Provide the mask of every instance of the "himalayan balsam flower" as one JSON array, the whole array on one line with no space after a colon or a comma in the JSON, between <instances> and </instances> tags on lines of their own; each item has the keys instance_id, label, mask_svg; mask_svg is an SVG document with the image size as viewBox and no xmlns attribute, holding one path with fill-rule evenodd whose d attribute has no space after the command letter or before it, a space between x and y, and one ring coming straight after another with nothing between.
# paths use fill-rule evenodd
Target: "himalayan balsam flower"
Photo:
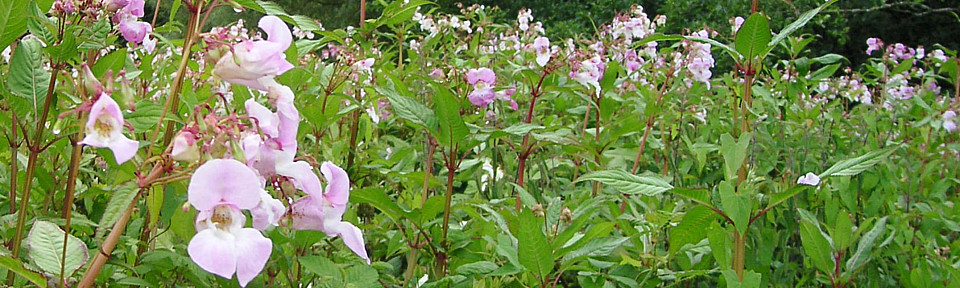
<instances>
[{"instance_id":1,"label":"himalayan balsam flower","mask_svg":"<svg viewBox=\"0 0 960 288\"><path fill-rule=\"evenodd\" d=\"M292 35L289 29L281 19L275 16L264 16L259 22L258 26L265 31L268 36L267 40L251 41L247 40L234 44L229 52L219 59L214 69L214 74L224 81L235 84L239 84L263 91L268 90L259 80L263 78L271 78L292 69L293 65L286 60L284 52L292 44Z\"/></svg>"},{"instance_id":2,"label":"himalayan balsam flower","mask_svg":"<svg viewBox=\"0 0 960 288\"><path fill-rule=\"evenodd\" d=\"M178 161L195 162L200 159L200 152L197 146L197 137L192 132L186 131L181 131L173 138L173 146L171 152L171 158Z\"/></svg>"},{"instance_id":3,"label":"himalayan balsam flower","mask_svg":"<svg viewBox=\"0 0 960 288\"><path fill-rule=\"evenodd\" d=\"M323 162L320 169L327 182L326 192L316 191L304 191L309 195L299 199L291 205L291 211L290 220L293 228L300 230L316 230L324 232L331 237L340 236L343 240L344 244L369 264L370 260L365 249L362 231L354 225L341 220L349 197L349 191L350 181L346 172L341 168L329 162Z\"/></svg>"},{"instance_id":4,"label":"himalayan balsam flower","mask_svg":"<svg viewBox=\"0 0 960 288\"><path fill-rule=\"evenodd\" d=\"M820 181L821 180L819 176L811 172L809 172L803 176L799 177L797 181L797 184L802 184L806 185L815 186L819 185Z\"/></svg>"},{"instance_id":5,"label":"himalayan balsam flower","mask_svg":"<svg viewBox=\"0 0 960 288\"><path fill-rule=\"evenodd\" d=\"M871 55L873 51L882 50L883 42L878 38L868 38L866 41L868 48L865 52L869 55Z\"/></svg>"},{"instance_id":6,"label":"himalayan balsam flower","mask_svg":"<svg viewBox=\"0 0 960 288\"><path fill-rule=\"evenodd\" d=\"M118 105L107 93L101 93L98 100L92 106L88 120L85 126L86 136L80 143L88 146L102 148L109 148L113 153L118 165L130 160L135 154L138 148L139 143L124 136L121 132L123 128L124 118Z\"/></svg>"},{"instance_id":7,"label":"himalayan balsam flower","mask_svg":"<svg viewBox=\"0 0 960 288\"><path fill-rule=\"evenodd\" d=\"M598 54L593 57L580 62L578 66L570 72L570 77L582 85L595 88L595 93L599 94L601 89L599 81L602 77L605 70L605 63Z\"/></svg>"},{"instance_id":8,"label":"himalayan balsam flower","mask_svg":"<svg viewBox=\"0 0 960 288\"><path fill-rule=\"evenodd\" d=\"M734 33L734 34L738 31L745 21L746 20L742 17L738 16L732 19L731 20L732 25L733 23L732 29Z\"/></svg>"},{"instance_id":9,"label":"himalayan balsam flower","mask_svg":"<svg viewBox=\"0 0 960 288\"><path fill-rule=\"evenodd\" d=\"M493 89L493 86L495 82L495 74L490 68L480 68L476 69L471 69L468 71L466 76L468 84L474 85L474 90L468 95L468 99L476 106L485 107L495 100L496 95Z\"/></svg>"},{"instance_id":10,"label":"himalayan balsam flower","mask_svg":"<svg viewBox=\"0 0 960 288\"><path fill-rule=\"evenodd\" d=\"M952 119L956 117L956 112L952 111L953 110L948 110L942 114L942 127L949 132L953 132L957 130L957 125L954 120Z\"/></svg>"},{"instance_id":11,"label":"himalayan balsam flower","mask_svg":"<svg viewBox=\"0 0 960 288\"><path fill-rule=\"evenodd\" d=\"M551 53L550 42L548 38L542 36L538 36L534 41L532 47L536 52L536 63L542 67L546 65L550 59Z\"/></svg>"},{"instance_id":12,"label":"himalayan balsam flower","mask_svg":"<svg viewBox=\"0 0 960 288\"><path fill-rule=\"evenodd\" d=\"M196 219L196 227L198 232L190 241L187 248L191 259L204 270L229 279L236 273L240 286L245 286L262 271L272 251L272 241L253 228L244 228L245 216L241 213L241 209L251 209L257 206L261 200L262 186L258 181L255 173L242 163L231 159L215 159L205 163L196 170L190 181L188 188L188 200L199 212Z\"/></svg>"}]
</instances>

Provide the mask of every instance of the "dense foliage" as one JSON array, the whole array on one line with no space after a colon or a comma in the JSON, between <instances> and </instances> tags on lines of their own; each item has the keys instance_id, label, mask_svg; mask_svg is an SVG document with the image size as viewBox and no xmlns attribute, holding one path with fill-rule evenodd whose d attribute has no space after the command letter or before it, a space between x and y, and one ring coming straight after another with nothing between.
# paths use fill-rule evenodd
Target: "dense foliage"
<instances>
[{"instance_id":1,"label":"dense foliage","mask_svg":"<svg viewBox=\"0 0 960 288\"><path fill-rule=\"evenodd\" d=\"M532 10L507 11L473 4L447 14L417 0L380 3L362 26L324 30L315 18L289 14L275 3L256 0L175 1L158 23L149 23L151 9L139 0L0 0L0 47L7 51L0 66L0 147L0 224L0 271L10 286L69 287L674 287L954 287L960 283L960 187L958 54L943 46L920 47L873 36L858 45L865 64L851 68L846 57L809 48L820 40L801 32L846 8L833 0L789 17L775 14L727 15L719 27L666 30L675 20L637 6L629 7L577 39L552 37ZM223 26L206 22L236 9L257 16Z\"/></svg>"}]
</instances>

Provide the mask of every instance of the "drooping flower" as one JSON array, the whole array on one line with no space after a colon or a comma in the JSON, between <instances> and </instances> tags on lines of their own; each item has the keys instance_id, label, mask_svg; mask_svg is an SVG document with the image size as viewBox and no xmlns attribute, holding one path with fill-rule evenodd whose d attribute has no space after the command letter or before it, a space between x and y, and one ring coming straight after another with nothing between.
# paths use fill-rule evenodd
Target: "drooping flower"
<instances>
[{"instance_id":1,"label":"drooping flower","mask_svg":"<svg viewBox=\"0 0 960 288\"><path fill-rule=\"evenodd\" d=\"M173 146L171 152L171 158L178 161L195 162L200 159L200 152L197 146L197 139L196 135L189 131L180 131L173 139Z\"/></svg>"},{"instance_id":2,"label":"drooping flower","mask_svg":"<svg viewBox=\"0 0 960 288\"><path fill-rule=\"evenodd\" d=\"M143 42L148 33L152 32L152 28L149 23L138 21L133 15L126 15L121 18L118 28L125 40L132 43L139 43Z\"/></svg>"},{"instance_id":3,"label":"drooping flower","mask_svg":"<svg viewBox=\"0 0 960 288\"><path fill-rule=\"evenodd\" d=\"M102 148L109 148L113 153L118 165L130 160L135 154L138 148L139 143L126 137L121 133L123 128L124 118L118 105L107 93L101 93L91 109L87 122L85 126L86 136L80 143L88 146Z\"/></svg>"},{"instance_id":4,"label":"drooping flower","mask_svg":"<svg viewBox=\"0 0 960 288\"><path fill-rule=\"evenodd\" d=\"M582 85L594 88L596 93L599 94L601 89L599 81L602 77L606 67L606 65L599 55L594 55L594 56L581 62L577 63L570 73L570 77Z\"/></svg>"},{"instance_id":5,"label":"drooping flower","mask_svg":"<svg viewBox=\"0 0 960 288\"><path fill-rule=\"evenodd\" d=\"M551 55L551 51L549 39L542 36L538 36L534 41L532 47L536 52L536 63L541 67L545 66L550 59Z\"/></svg>"},{"instance_id":6,"label":"drooping flower","mask_svg":"<svg viewBox=\"0 0 960 288\"><path fill-rule=\"evenodd\" d=\"M196 219L197 234L190 240L187 249L192 260L203 269L219 276L229 279L236 273L240 286L245 286L262 271L272 251L272 242L256 229L244 227L245 218L240 210L256 208L261 201L262 188L254 172L240 162L230 159L216 159L207 162L199 167L191 178L188 188L188 200L199 212Z\"/></svg>"},{"instance_id":7,"label":"drooping flower","mask_svg":"<svg viewBox=\"0 0 960 288\"><path fill-rule=\"evenodd\" d=\"M344 244L369 264L370 260L365 249L362 231L354 225L341 220L349 197L349 179L347 173L341 168L329 162L323 162L320 169L327 182L326 192L320 193L316 191L305 191L308 195L299 199L291 205L291 213L289 217L292 228L300 230L316 230L321 231L332 237L338 236L342 237Z\"/></svg>"},{"instance_id":8,"label":"drooping flower","mask_svg":"<svg viewBox=\"0 0 960 288\"><path fill-rule=\"evenodd\" d=\"M266 92L266 88L259 79L267 77L271 78L292 69L293 65L286 60L284 52L292 44L292 35L289 29L281 19L275 16L265 16L259 20L258 26L265 31L268 36L267 40L252 41L246 40L233 44L231 50L218 60L214 69L214 74L224 81L245 86Z\"/></svg>"},{"instance_id":9,"label":"drooping flower","mask_svg":"<svg viewBox=\"0 0 960 288\"><path fill-rule=\"evenodd\" d=\"M819 185L819 184L821 180L819 176L811 172L809 172L803 176L799 177L797 181L797 184L802 184L806 185L815 186Z\"/></svg>"},{"instance_id":10,"label":"drooping flower","mask_svg":"<svg viewBox=\"0 0 960 288\"><path fill-rule=\"evenodd\" d=\"M868 38L866 41L868 47L866 51L867 55L871 55L873 51L882 50L883 48L883 42L878 38Z\"/></svg>"},{"instance_id":11,"label":"drooping flower","mask_svg":"<svg viewBox=\"0 0 960 288\"><path fill-rule=\"evenodd\" d=\"M467 83L474 86L474 90L468 94L468 100L476 106L485 107L494 101L496 97L496 94L493 89L496 77L494 72L488 68L469 69L466 75Z\"/></svg>"},{"instance_id":12,"label":"drooping flower","mask_svg":"<svg viewBox=\"0 0 960 288\"><path fill-rule=\"evenodd\" d=\"M942 127L949 132L953 132L957 130L957 125L954 121L954 118L957 116L955 111L949 110L943 113L941 117L943 122Z\"/></svg>"}]
</instances>

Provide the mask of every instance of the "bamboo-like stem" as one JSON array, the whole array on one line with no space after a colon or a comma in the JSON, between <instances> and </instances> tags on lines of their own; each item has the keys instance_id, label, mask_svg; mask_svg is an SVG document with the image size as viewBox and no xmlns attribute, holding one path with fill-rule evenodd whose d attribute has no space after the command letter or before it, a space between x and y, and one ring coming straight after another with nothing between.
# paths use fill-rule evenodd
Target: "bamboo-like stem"
<instances>
[{"instance_id":1,"label":"bamboo-like stem","mask_svg":"<svg viewBox=\"0 0 960 288\"><path fill-rule=\"evenodd\" d=\"M424 207L429 195L429 180L432 175L433 171L433 159L436 149L437 145L434 138L428 134L428 152L425 161L425 166L423 186L420 209Z\"/></svg>"},{"instance_id":2,"label":"bamboo-like stem","mask_svg":"<svg viewBox=\"0 0 960 288\"><path fill-rule=\"evenodd\" d=\"M734 256L731 264L738 277L739 282L743 281L744 272L745 254L745 243L746 233L742 234L735 230L734 235Z\"/></svg>"},{"instance_id":3,"label":"bamboo-like stem","mask_svg":"<svg viewBox=\"0 0 960 288\"><path fill-rule=\"evenodd\" d=\"M88 288L93 286L97 276L109 257L109 255L115 247L120 237L125 229L126 224L129 220L138 200L139 192L130 203L121 216L114 225L110 233L101 246L86 272L77 287L80 288Z\"/></svg>"},{"instance_id":4,"label":"bamboo-like stem","mask_svg":"<svg viewBox=\"0 0 960 288\"><path fill-rule=\"evenodd\" d=\"M29 155L25 175L23 188L21 192L19 213L17 219L15 236L11 241L11 256L15 259L19 258L26 217L28 213L30 194L38 156L42 152L41 145L48 114L54 98L54 90L56 86L56 80L60 70L60 65L55 65L51 72L51 77L42 109L37 123L33 140L28 143ZM7 285L13 285L14 275L13 271L9 271L7 277Z\"/></svg>"}]
</instances>

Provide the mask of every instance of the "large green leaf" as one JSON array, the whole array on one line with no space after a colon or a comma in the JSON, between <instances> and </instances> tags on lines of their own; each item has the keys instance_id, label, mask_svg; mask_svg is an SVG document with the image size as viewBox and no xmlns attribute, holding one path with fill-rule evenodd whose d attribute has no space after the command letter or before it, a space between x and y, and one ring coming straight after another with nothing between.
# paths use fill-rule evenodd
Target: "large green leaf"
<instances>
[{"instance_id":1,"label":"large green leaf","mask_svg":"<svg viewBox=\"0 0 960 288\"><path fill-rule=\"evenodd\" d=\"M524 210L519 217L519 227L514 233L518 241L518 259L520 263L529 270L541 277L547 277L552 272L554 265L554 257L551 244L548 241L542 229L542 223L543 219L536 216L529 210Z\"/></svg>"},{"instance_id":2,"label":"large green leaf","mask_svg":"<svg viewBox=\"0 0 960 288\"><path fill-rule=\"evenodd\" d=\"M8 270L13 272L18 275L26 279L38 287L44 288L47 287L47 282L43 275L25 268L22 263L18 260L7 256L0 256L0 267Z\"/></svg>"},{"instance_id":3,"label":"large green leaf","mask_svg":"<svg viewBox=\"0 0 960 288\"><path fill-rule=\"evenodd\" d=\"M815 267L825 273L833 274L835 266L832 256L834 250L830 241L819 228L819 224L813 221L817 219L808 219L804 216L801 221L800 233L802 246L805 253L810 259Z\"/></svg>"},{"instance_id":4,"label":"large green leaf","mask_svg":"<svg viewBox=\"0 0 960 288\"><path fill-rule=\"evenodd\" d=\"M707 207L703 206L695 206L686 213L678 225L670 229L669 233L670 253L675 253L681 249L684 245L691 244L695 244L707 237L707 230L703 227L709 227L711 223L718 219L719 215Z\"/></svg>"},{"instance_id":5,"label":"large green leaf","mask_svg":"<svg viewBox=\"0 0 960 288\"><path fill-rule=\"evenodd\" d=\"M437 84L435 87L437 92L435 95L436 108L435 112L438 117L439 131L437 138L441 145L452 148L470 134L469 128L465 124L463 118L460 113L460 102L446 86Z\"/></svg>"},{"instance_id":6,"label":"large green leaf","mask_svg":"<svg viewBox=\"0 0 960 288\"><path fill-rule=\"evenodd\" d=\"M818 14L824 9L833 4L839 0L831 0L818 7L808 11L804 13L793 22L789 24L774 37L769 42L766 46L773 47L778 44L791 34L804 26Z\"/></svg>"},{"instance_id":7,"label":"large green leaf","mask_svg":"<svg viewBox=\"0 0 960 288\"><path fill-rule=\"evenodd\" d=\"M860 268L870 260L870 254L878 237L885 232L887 216L880 218L870 231L863 235L858 243L856 252L852 254L846 263L846 268L850 273Z\"/></svg>"},{"instance_id":8,"label":"large green leaf","mask_svg":"<svg viewBox=\"0 0 960 288\"><path fill-rule=\"evenodd\" d=\"M738 171L745 159L747 154L747 149L752 138L752 133L744 133L739 137L738 141L728 134L722 134L720 140L721 146L720 150L721 154L724 159L724 166L725 176L728 181L735 181L738 176Z\"/></svg>"},{"instance_id":9,"label":"large green leaf","mask_svg":"<svg viewBox=\"0 0 960 288\"><path fill-rule=\"evenodd\" d=\"M380 94L383 95L389 100L393 110L397 116L421 127L426 128L430 131L434 130L438 124L438 119L433 111L414 99L401 95L392 88L378 86L374 89Z\"/></svg>"},{"instance_id":10,"label":"large green leaf","mask_svg":"<svg viewBox=\"0 0 960 288\"><path fill-rule=\"evenodd\" d=\"M103 236L107 229L111 229L114 223L119 219L122 214L129 206L139 192L139 188L132 182L128 182L115 188L113 194L108 202L107 206L99 223L95 238L100 238Z\"/></svg>"},{"instance_id":11,"label":"large green leaf","mask_svg":"<svg viewBox=\"0 0 960 288\"><path fill-rule=\"evenodd\" d=\"M591 239L585 244L579 248L564 255L562 259L565 262L577 259L581 257L602 256L610 255L613 251L615 249L619 247L630 238L613 236L611 237L604 237Z\"/></svg>"},{"instance_id":12,"label":"large green leaf","mask_svg":"<svg viewBox=\"0 0 960 288\"><path fill-rule=\"evenodd\" d=\"M610 186L625 194L640 194L648 196L653 196L658 195L673 188L669 183L655 176L638 176L622 170L604 170L600 171L596 171L585 174L577 179L576 182L589 181L597 181Z\"/></svg>"},{"instance_id":13,"label":"large green leaf","mask_svg":"<svg viewBox=\"0 0 960 288\"><path fill-rule=\"evenodd\" d=\"M759 288L761 284L762 274L749 270L744 271L744 276L742 281L739 280L735 271L731 269L727 269L722 272L726 280L727 288Z\"/></svg>"},{"instance_id":14,"label":"large green leaf","mask_svg":"<svg viewBox=\"0 0 960 288\"><path fill-rule=\"evenodd\" d=\"M50 73L43 68L42 61L42 44L35 38L27 38L22 40L15 50L11 58L8 84L8 88L15 95L25 99L29 106L29 111L16 111L21 115L29 114L36 116L45 98L50 79Z\"/></svg>"},{"instance_id":15,"label":"large green leaf","mask_svg":"<svg viewBox=\"0 0 960 288\"><path fill-rule=\"evenodd\" d=\"M350 201L356 203L366 203L381 211L392 220L398 223L403 218L401 218L405 213L396 202L387 195L382 188L367 188L351 192L350 195Z\"/></svg>"},{"instance_id":16,"label":"large green leaf","mask_svg":"<svg viewBox=\"0 0 960 288\"><path fill-rule=\"evenodd\" d=\"M26 246L29 252L28 256L35 264L47 273L59 276L62 268L66 277L69 277L75 271L81 267L88 259L87 248L85 244L78 238L72 235L67 235L65 244L64 241L65 232L59 228L56 224L44 221L35 221L31 230L26 239ZM63 253L64 245L66 246L66 253L65 258Z\"/></svg>"},{"instance_id":17,"label":"large green leaf","mask_svg":"<svg viewBox=\"0 0 960 288\"><path fill-rule=\"evenodd\" d=\"M753 57L763 55L767 49L767 45L772 38L768 20L766 16L760 13L755 13L748 17L737 32L735 38L735 47L737 51L745 57L747 61L753 61Z\"/></svg>"},{"instance_id":18,"label":"large green leaf","mask_svg":"<svg viewBox=\"0 0 960 288\"><path fill-rule=\"evenodd\" d=\"M374 22L374 26L376 27L384 25L395 25L410 20L421 5L432 3L428 1L418 0L414 0L412 1L392 1L388 6L383 9L383 12L379 18Z\"/></svg>"},{"instance_id":19,"label":"large green leaf","mask_svg":"<svg viewBox=\"0 0 960 288\"><path fill-rule=\"evenodd\" d=\"M822 179L831 176L855 176L885 159L896 150L899 146L891 146L883 149L876 150L855 158L843 160L838 162L822 173L818 176Z\"/></svg>"},{"instance_id":20,"label":"large green leaf","mask_svg":"<svg viewBox=\"0 0 960 288\"><path fill-rule=\"evenodd\" d=\"M671 193L688 199L697 203L708 207L712 209L716 209L712 201L709 191L702 189L672 188L674 189L667 190Z\"/></svg>"},{"instance_id":21,"label":"large green leaf","mask_svg":"<svg viewBox=\"0 0 960 288\"><path fill-rule=\"evenodd\" d=\"M750 216L752 211L752 201L750 198L748 193L737 193L733 185L726 181L720 183L719 188L722 210L732 221L737 230L741 233L745 233L747 228L748 228Z\"/></svg>"},{"instance_id":22,"label":"large green leaf","mask_svg":"<svg viewBox=\"0 0 960 288\"><path fill-rule=\"evenodd\" d=\"M27 21L29 13L29 9L30 5L25 5L24 0L0 0L0 50L2 50L11 44L23 34L27 31Z\"/></svg>"}]
</instances>

